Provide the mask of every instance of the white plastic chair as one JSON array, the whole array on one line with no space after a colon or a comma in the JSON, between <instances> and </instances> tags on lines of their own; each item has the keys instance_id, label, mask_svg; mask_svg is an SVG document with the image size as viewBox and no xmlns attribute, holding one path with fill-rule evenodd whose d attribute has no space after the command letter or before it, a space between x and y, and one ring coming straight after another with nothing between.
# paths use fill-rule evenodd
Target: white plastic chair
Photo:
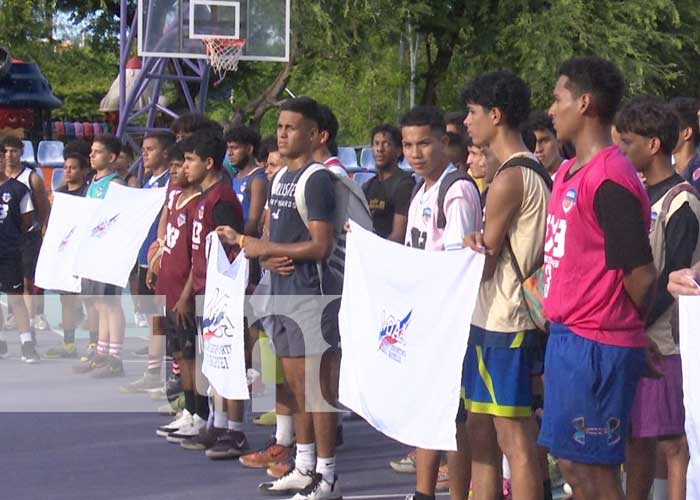
<instances>
[{"instance_id":1,"label":"white plastic chair","mask_svg":"<svg viewBox=\"0 0 700 500\"><path fill-rule=\"evenodd\" d=\"M372 171L376 170L375 162L371 148L367 147L363 147L361 151L360 160L360 165L364 170Z\"/></svg>"},{"instance_id":2,"label":"white plastic chair","mask_svg":"<svg viewBox=\"0 0 700 500\"><path fill-rule=\"evenodd\" d=\"M54 167L62 167L64 162L63 149L64 151L64 144L60 141L41 141L38 146L37 153L37 160L40 165Z\"/></svg>"},{"instance_id":3,"label":"white plastic chair","mask_svg":"<svg viewBox=\"0 0 700 500\"><path fill-rule=\"evenodd\" d=\"M355 150L351 147L338 147L338 157L345 167L349 170L358 168L357 157Z\"/></svg>"},{"instance_id":4,"label":"white plastic chair","mask_svg":"<svg viewBox=\"0 0 700 500\"><path fill-rule=\"evenodd\" d=\"M23 140L23 153L21 158L21 162L25 162L34 165L37 163L36 161L33 143L28 140Z\"/></svg>"},{"instance_id":5,"label":"white plastic chair","mask_svg":"<svg viewBox=\"0 0 700 500\"><path fill-rule=\"evenodd\" d=\"M53 169L52 174L51 180L52 190L54 191L60 187L63 183L63 179L64 169L61 167L57 167Z\"/></svg>"},{"instance_id":6,"label":"white plastic chair","mask_svg":"<svg viewBox=\"0 0 700 500\"><path fill-rule=\"evenodd\" d=\"M354 182L360 186L361 187L368 181L376 175L374 173L366 172L359 172L354 174L353 178Z\"/></svg>"}]
</instances>

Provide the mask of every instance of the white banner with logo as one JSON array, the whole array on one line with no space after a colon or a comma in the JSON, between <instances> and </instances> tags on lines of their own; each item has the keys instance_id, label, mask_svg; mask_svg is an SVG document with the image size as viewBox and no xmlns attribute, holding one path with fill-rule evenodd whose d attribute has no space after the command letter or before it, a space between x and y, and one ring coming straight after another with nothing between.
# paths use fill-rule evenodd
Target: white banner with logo
<instances>
[{"instance_id":1,"label":"white banner with logo","mask_svg":"<svg viewBox=\"0 0 700 500\"><path fill-rule=\"evenodd\" d=\"M339 396L341 403L354 411L387 436L406 444L427 449L456 450L455 419L461 399L462 366L467 347L470 322L475 305L485 257L469 250L431 252L405 247L383 239L352 223L347 240L344 287L339 318L343 353L340 374Z\"/></svg>"},{"instance_id":2,"label":"white banner with logo","mask_svg":"<svg viewBox=\"0 0 700 500\"><path fill-rule=\"evenodd\" d=\"M73 271L78 276L100 282L125 287L138 255L139 250L147 236L153 221L162 209L165 199L167 188L138 189L112 183L103 202L92 216L87 232L81 243L80 258L76 261Z\"/></svg>"},{"instance_id":3,"label":"white banner with logo","mask_svg":"<svg viewBox=\"0 0 700 500\"><path fill-rule=\"evenodd\" d=\"M80 248L81 241L84 237L93 214L103 200L92 199L56 192L53 197L53 202L46 232L44 236L37 264L35 276L35 282L38 287L48 290L55 290L76 293L81 292L81 278L75 275L73 271L76 260L81 255Z\"/></svg>"},{"instance_id":4,"label":"white banner with logo","mask_svg":"<svg viewBox=\"0 0 700 500\"><path fill-rule=\"evenodd\" d=\"M203 353L202 372L217 393L227 399L238 400L249 399L249 394L246 376L244 345L244 310L245 292L248 281L248 261L242 251L231 264L217 234L213 232L207 236L208 253L203 322Z\"/></svg>"},{"instance_id":5,"label":"white banner with logo","mask_svg":"<svg viewBox=\"0 0 700 500\"><path fill-rule=\"evenodd\" d=\"M687 470L687 489L686 498L700 499L700 387L696 383L700 378L700 296L682 296L679 300L679 326L680 346L682 365L685 414L685 428L690 451L690 463Z\"/></svg>"}]
</instances>

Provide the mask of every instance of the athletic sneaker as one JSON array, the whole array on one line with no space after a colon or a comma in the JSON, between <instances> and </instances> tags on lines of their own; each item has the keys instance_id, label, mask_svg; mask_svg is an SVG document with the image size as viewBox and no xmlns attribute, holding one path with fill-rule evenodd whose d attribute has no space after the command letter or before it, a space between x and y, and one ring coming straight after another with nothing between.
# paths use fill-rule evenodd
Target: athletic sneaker
<instances>
[{"instance_id":1,"label":"athletic sneaker","mask_svg":"<svg viewBox=\"0 0 700 500\"><path fill-rule=\"evenodd\" d=\"M148 351L148 346L145 346L145 347L132 351L132 354L137 357L148 357L149 352Z\"/></svg>"},{"instance_id":2,"label":"athletic sneaker","mask_svg":"<svg viewBox=\"0 0 700 500\"><path fill-rule=\"evenodd\" d=\"M209 459L226 459L239 457L248 451L249 447L247 439L243 432L231 430L227 430L226 432L218 436L215 444L204 452Z\"/></svg>"},{"instance_id":3,"label":"athletic sneaker","mask_svg":"<svg viewBox=\"0 0 700 500\"><path fill-rule=\"evenodd\" d=\"M293 468L275 481L262 483L258 486L258 490L261 494L271 496L285 496L295 494L313 483L315 472L303 473L296 468Z\"/></svg>"},{"instance_id":4,"label":"athletic sneaker","mask_svg":"<svg viewBox=\"0 0 700 500\"><path fill-rule=\"evenodd\" d=\"M162 426L158 427L155 434L162 437L166 437L170 434L178 430L187 424L191 424L192 420L192 416L187 409L184 409L179 417L176 418L167 424Z\"/></svg>"},{"instance_id":5,"label":"athletic sneaker","mask_svg":"<svg viewBox=\"0 0 700 500\"><path fill-rule=\"evenodd\" d=\"M29 341L21 344L21 360L28 364L34 364L40 362L40 357L36 350L34 342Z\"/></svg>"},{"instance_id":6,"label":"athletic sneaker","mask_svg":"<svg viewBox=\"0 0 700 500\"><path fill-rule=\"evenodd\" d=\"M200 451L209 449L216 444L218 438L227 432L227 429L223 429L214 427L208 428L206 426L200 430L199 434L191 438L185 440L180 443L180 446L185 449L192 450L196 450Z\"/></svg>"},{"instance_id":7,"label":"athletic sneaker","mask_svg":"<svg viewBox=\"0 0 700 500\"><path fill-rule=\"evenodd\" d=\"M239 461L244 467L253 468L268 468L279 463L285 462L291 458L293 447L291 446L288 447L277 444L276 439L273 437L264 448L258 451L246 454L240 457Z\"/></svg>"},{"instance_id":8,"label":"athletic sneaker","mask_svg":"<svg viewBox=\"0 0 700 500\"><path fill-rule=\"evenodd\" d=\"M160 406L157 411L161 415L168 416L175 415L179 412L185 409L185 400L184 393L182 393L173 401Z\"/></svg>"},{"instance_id":9,"label":"athletic sneaker","mask_svg":"<svg viewBox=\"0 0 700 500\"><path fill-rule=\"evenodd\" d=\"M166 381L165 388L165 394L168 400L168 401L172 401L178 397L183 393L181 378L179 375L174 375L171 373L168 377Z\"/></svg>"},{"instance_id":10,"label":"athletic sneaker","mask_svg":"<svg viewBox=\"0 0 700 500\"><path fill-rule=\"evenodd\" d=\"M321 474L314 472L312 473L312 482L306 487L293 496L291 500L342 500L342 495L338 481L338 477L334 476L333 483L329 483L323 479Z\"/></svg>"},{"instance_id":11,"label":"athletic sneaker","mask_svg":"<svg viewBox=\"0 0 700 500\"><path fill-rule=\"evenodd\" d=\"M511 481L508 479L503 478L502 483L502 494L503 500L512 500L512 490Z\"/></svg>"},{"instance_id":12,"label":"athletic sneaker","mask_svg":"<svg viewBox=\"0 0 700 500\"><path fill-rule=\"evenodd\" d=\"M45 316L46 315L41 314L41 315L36 315L33 321L33 325L36 330L41 331L48 331L50 328L49 324Z\"/></svg>"},{"instance_id":13,"label":"athletic sneaker","mask_svg":"<svg viewBox=\"0 0 700 500\"><path fill-rule=\"evenodd\" d=\"M89 343L86 352L81 356L80 361L84 363L94 359L97 355L97 351L96 347L97 347L95 343Z\"/></svg>"},{"instance_id":14,"label":"athletic sneaker","mask_svg":"<svg viewBox=\"0 0 700 500\"><path fill-rule=\"evenodd\" d=\"M0 358L5 358L9 355L7 342L1 339L0 344Z\"/></svg>"},{"instance_id":15,"label":"athletic sneaker","mask_svg":"<svg viewBox=\"0 0 700 500\"><path fill-rule=\"evenodd\" d=\"M75 343L63 343L62 345L51 348L46 352L44 356L48 359L73 359L78 357L77 351L77 347Z\"/></svg>"},{"instance_id":16,"label":"athletic sneaker","mask_svg":"<svg viewBox=\"0 0 700 500\"><path fill-rule=\"evenodd\" d=\"M405 456L400 459L390 461L391 468L395 471L399 473L403 473L416 474L416 450L414 449Z\"/></svg>"},{"instance_id":17,"label":"athletic sneaker","mask_svg":"<svg viewBox=\"0 0 700 500\"><path fill-rule=\"evenodd\" d=\"M118 377L124 376L124 370L122 361L118 358L111 356L107 356L107 362L100 366L95 369L91 376L97 379L109 378Z\"/></svg>"},{"instance_id":18,"label":"athletic sneaker","mask_svg":"<svg viewBox=\"0 0 700 500\"><path fill-rule=\"evenodd\" d=\"M266 474L271 477L276 478L280 478L294 469L295 467L294 457L290 457L290 459L271 466L266 469Z\"/></svg>"},{"instance_id":19,"label":"athletic sneaker","mask_svg":"<svg viewBox=\"0 0 700 500\"><path fill-rule=\"evenodd\" d=\"M120 392L125 393L143 393L153 389L157 389L162 387L162 383L160 374L156 374L146 371L140 378L124 386L120 387Z\"/></svg>"},{"instance_id":20,"label":"athletic sneaker","mask_svg":"<svg viewBox=\"0 0 700 500\"><path fill-rule=\"evenodd\" d=\"M149 326L147 315L143 313L136 313L135 318L135 323L138 328L144 328Z\"/></svg>"},{"instance_id":21,"label":"athletic sneaker","mask_svg":"<svg viewBox=\"0 0 700 500\"><path fill-rule=\"evenodd\" d=\"M181 428L167 436L167 441L174 444L179 444L183 441L197 435L200 431L200 430L206 426L207 422L198 415L195 414L192 418L191 422L185 424Z\"/></svg>"},{"instance_id":22,"label":"athletic sneaker","mask_svg":"<svg viewBox=\"0 0 700 500\"><path fill-rule=\"evenodd\" d=\"M95 355L90 359L86 359L86 361L82 361L77 365L73 366L73 372L78 374L87 373L93 370L101 367L108 363L108 356L104 355Z\"/></svg>"},{"instance_id":23,"label":"athletic sneaker","mask_svg":"<svg viewBox=\"0 0 700 500\"><path fill-rule=\"evenodd\" d=\"M275 411L271 411L261 414L260 416L253 420L253 424L261 426L276 426L276 415Z\"/></svg>"},{"instance_id":24,"label":"athletic sneaker","mask_svg":"<svg viewBox=\"0 0 700 500\"><path fill-rule=\"evenodd\" d=\"M154 401L167 401L166 391L164 386L162 386L154 389L150 389L145 391L149 396L150 399Z\"/></svg>"},{"instance_id":25,"label":"athletic sneaker","mask_svg":"<svg viewBox=\"0 0 700 500\"><path fill-rule=\"evenodd\" d=\"M5 320L4 326L4 330L7 331L12 331L16 330L16 320L14 315L9 313Z\"/></svg>"}]
</instances>

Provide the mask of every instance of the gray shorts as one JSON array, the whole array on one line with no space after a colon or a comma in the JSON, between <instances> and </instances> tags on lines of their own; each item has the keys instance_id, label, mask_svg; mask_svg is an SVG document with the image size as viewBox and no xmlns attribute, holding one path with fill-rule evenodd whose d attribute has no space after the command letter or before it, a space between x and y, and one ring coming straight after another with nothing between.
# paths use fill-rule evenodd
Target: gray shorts
<instances>
[{"instance_id":1,"label":"gray shorts","mask_svg":"<svg viewBox=\"0 0 700 500\"><path fill-rule=\"evenodd\" d=\"M123 289L115 285L99 282L83 278L81 282L81 295L88 296L93 296L97 297L102 296L121 296Z\"/></svg>"},{"instance_id":2,"label":"gray shorts","mask_svg":"<svg viewBox=\"0 0 700 500\"><path fill-rule=\"evenodd\" d=\"M316 301L309 301L295 306L293 314L288 315L275 315L269 317L270 330L269 335L275 347L275 352L278 357L288 357L293 358L318 356L329 350L338 350L340 346L340 338L338 322L338 313L340 305L339 297L322 308Z\"/></svg>"}]
</instances>

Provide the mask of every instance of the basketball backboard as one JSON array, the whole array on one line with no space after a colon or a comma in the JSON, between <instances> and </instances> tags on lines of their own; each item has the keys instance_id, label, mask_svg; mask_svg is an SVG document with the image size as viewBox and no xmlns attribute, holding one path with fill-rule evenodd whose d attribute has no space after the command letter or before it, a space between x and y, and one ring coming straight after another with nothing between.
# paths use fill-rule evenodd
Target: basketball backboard
<instances>
[{"instance_id":1,"label":"basketball backboard","mask_svg":"<svg viewBox=\"0 0 700 500\"><path fill-rule=\"evenodd\" d=\"M138 0L138 51L140 56L157 57L205 58L205 51L202 39L209 37L232 39L242 38L246 41L241 60L248 61L276 61L285 62L289 60L290 14L290 0Z\"/></svg>"}]
</instances>

